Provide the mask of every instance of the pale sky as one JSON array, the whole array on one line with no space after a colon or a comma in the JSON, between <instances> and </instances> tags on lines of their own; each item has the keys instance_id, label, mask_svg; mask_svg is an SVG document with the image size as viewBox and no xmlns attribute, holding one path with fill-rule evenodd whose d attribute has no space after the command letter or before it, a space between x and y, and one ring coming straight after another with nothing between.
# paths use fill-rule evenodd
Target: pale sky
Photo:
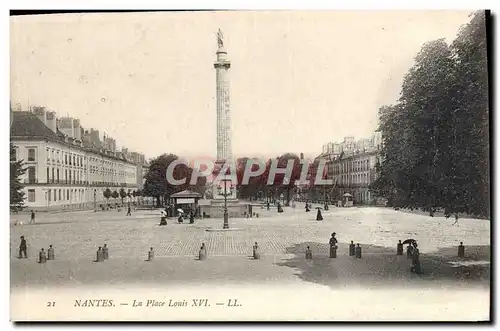
<instances>
[{"instance_id":1,"label":"pale sky","mask_svg":"<svg viewBox=\"0 0 500 331\"><path fill-rule=\"evenodd\" d=\"M223 31L225 47L231 62L230 81L233 155L238 156L276 156L289 152L314 156L320 153L322 145L329 141L342 141L344 136L369 137L376 128L378 107L396 102L404 75L411 66L415 56L425 42L440 38L452 42L461 25L467 23L469 11L346 11L242 12L187 12L76 14L11 17L11 102L45 106L59 115L79 118L85 128L93 127L115 138L118 145L143 153L149 158L164 153L172 153L182 156L216 156L215 52L217 48L216 35L218 27Z\"/></svg>"}]
</instances>

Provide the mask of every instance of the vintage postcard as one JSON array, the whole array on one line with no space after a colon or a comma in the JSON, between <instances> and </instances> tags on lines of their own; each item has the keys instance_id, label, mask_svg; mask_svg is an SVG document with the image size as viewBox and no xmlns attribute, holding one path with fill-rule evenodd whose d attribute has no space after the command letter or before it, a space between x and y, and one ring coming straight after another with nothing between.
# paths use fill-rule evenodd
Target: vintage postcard
<instances>
[{"instance_id":1,"label":"vintage postcard","mask_svg":"<svg viewBox=\"0 0 500 331\"><path fill-rule=\"evenodd\" d=\"M12 321L490 321L490 123L488 11L215 11L71 13L10 16L10 304Z\"/></svg>"}]
</instances>

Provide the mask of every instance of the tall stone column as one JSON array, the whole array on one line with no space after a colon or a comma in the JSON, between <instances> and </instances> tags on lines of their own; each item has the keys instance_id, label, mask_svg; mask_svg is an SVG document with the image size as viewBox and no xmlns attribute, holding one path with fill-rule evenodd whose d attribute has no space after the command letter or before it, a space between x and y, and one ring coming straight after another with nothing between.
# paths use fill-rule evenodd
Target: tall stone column
<instances>
[{"instance_id":1,"label":"tall stone column","mask_svg":"<svg viewBox=\"0 0 500 331\"><path fill-rule=\"evenodd\" d=\"M214 67L216 70L216 85L217 129L217 161L222 161L233 162L232 155L231 136L230 94L229 96L229 69L231 65L230 61L227 58L227 53L224 48L221 33L218 37L218 49L216 53L217 57Z\"/></svg>"},{"instance_id":2,"label":"tall stone column","mask_svg":"<svg viewBox=\"0 0 500 331\"><path fill-rule=\"evenodd\" d=\"M215 166L214 175L217 176L224 163L230 164L232 170L236 169L232 153L232 147L231 140L232 136L231 125L231 112L230 103L229 80L229 71L231 64L227 57L227 53L224 47L222 32L219 30L217 34L218 48L216 54L217 57L214 66L216 73L216 99L217 121L217 157ZM234 200L237 195L235 187L237 183L231 182L233 188L230 190L230 194L226 195L226 198ZM218 192L219 184L213 186L213 195L215 199L225 199ZM229 181L233 178L227 175L219 178Z\"/></svg>"}]
</instances>

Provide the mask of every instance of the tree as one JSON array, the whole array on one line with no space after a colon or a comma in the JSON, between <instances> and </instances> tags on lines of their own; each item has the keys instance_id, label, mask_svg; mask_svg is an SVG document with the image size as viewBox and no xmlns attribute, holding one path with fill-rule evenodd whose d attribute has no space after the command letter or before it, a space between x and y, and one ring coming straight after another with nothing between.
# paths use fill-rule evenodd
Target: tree
<instances>
[{"instance_id":1,"label":"tree","mask_svg":"<svg viewBox=\"0 0 500 331\"><path fill-rule=\"evenodd\" d=\"M115 200L119 197L119 193L115 190L111 193L111 195Z\"/></svg>"},{"instance_id":2,"label":"tree","mask_svg":"<svg viewBox=\"0 0 500 331\"><path fill-rule=\"evenodd\" d=\"M176 165L173 171L173 178L176 180L186 179L185 183L181 185L175 185L166 180L166 172L171 163L178 160L178 156L171 154L164 154L152 160L151 159L149 170L145 177L146 179L143 192L144 195L151 196L156 198L158 207L162 206L161 197L163 197L163 201L167 201L172 194L188 189L204 195L206 186L206 177L198 177L196 183L191 186L191 178L195 173L192 168L184 164Z\"/></svg>"},{"instance_id":3,"label":"tree","mask_svg":"<svg viewBox=\"0 0 500 331\"><path fill-rule=\"evenodd\" d=\"M237 187L239 198L247 199L251 199L257 196L262 190L264 186L261 179L263 175L254 176L249 178L247 184L243 183L244 174L249 160L253 161L252 165L250 170L254 172L258 171L260 166L256 159L253 159L248 157L238 158L236 166L237 182Z\"/></svg>"},{"instance_id":4,"label":"tree","mask_svg":"<svg viewBox=\"0 0 500 331\"><path fill-rule=\"evenodd\" d=\"M121 187L119 191L119 197L120 195L122 206L123 204L123 200L126 196L127 198L127 193L123 187Z\"/></svg>"},{"instance_id":5,"label":"tree","mask_svg":"<svg viewBox=\"0 0 500 331\"><path fill-rule=\"evenodd\" d=\"M169 154L163 154L158 157L152 160L151 159L149 170L145 177L146 180L144 186L144 195L154 197L157 201L157 206L160 207L161 203L160 197L165 195L168 197L175 192L175 188L172 184L167 182L166 177L166 171L170 163L178 159L177 155Z\"/></svg>"},{"instance_id":6,"label":"tree","mask_svg":"<svg viewBox=\"0 0 500 331\"><path fill-rule=\"evenodd\" d=\"M443 208L447 214L456 213L466 213L479 216L489 215L489 155L488 90L486 56L486 37L484 11L475 14L470 23L463 27L455 41L449 46L443 39L426 43L415 59L415 63L404 79L400 98L397 104L379 109L379 129L382 133L383 145L381 154L382 161L378 169L379 177L370 188L375 195L387 197L393 206L430 211L431 216L437 208Z\"/></svg>"},{"instance_id":7,"label":"tree","mask_svg":"<svg viewBox=\"0 0 500 331\"><path fill-rule=\"evenodd\" d=\"M110 189L108 188L106 188L106 189L103 193L104 198L106 199L109 204L109 199L112 195L112 193Z\"/></svg>"},{"instance_id":8,"label":"tree","mask_svg":"<svg viewBox=\"0 0 500 331\"><path fill-rule=\"evenodd\" d=\"M16 160L16 149L12 142L10 142L10 206L10 210L14 212L20 211L24 206L25 193L23 192L24 186L21 182L20 177L24 175L27 169L24 166L24 160Z\"/></svg>"},{"instance_id":9,"label":"tree","mask_svg":"<svg viewBox=\"0 0 500 331\"><path fill-rule=\"evenodd\" d=\"M286 200L285 205L288 206L291 199L291 191L295 188L295 184L300 178L302 167L300 160L298 156L292 153L286 153L278 158L278 168L286 168L289 160L292 160L292 170L288 183L284 182L285 174L277 174L275 178L275 184L280 187L279 191L285 194Z\"/></svg>"}]
</instances>

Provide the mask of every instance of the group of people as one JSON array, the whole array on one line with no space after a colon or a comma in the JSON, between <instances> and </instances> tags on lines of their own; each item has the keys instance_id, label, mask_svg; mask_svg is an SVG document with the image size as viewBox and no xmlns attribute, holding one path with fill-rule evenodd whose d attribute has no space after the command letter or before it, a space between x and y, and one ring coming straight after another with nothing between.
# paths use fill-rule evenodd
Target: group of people
<instances>
[{"instance_id":1,"label":"group of people","mask_svg":"<svg viewBox=\"0 0 500 331\"><path fill-rule=\"evenodd\" d=\"M165 208L165 209L161 211L161 215L160 224L158 225L164 226L162 225L167 225L167 218L169 214L168 209L169 208ZM194 224L195 213L192 210L188 212L189 218L189 222L190 224ZM177 220L179 224L183 224L184 222L184 218L186 214L183 212L179 212L179 214Z\"/></svg>"}]
</instances>

